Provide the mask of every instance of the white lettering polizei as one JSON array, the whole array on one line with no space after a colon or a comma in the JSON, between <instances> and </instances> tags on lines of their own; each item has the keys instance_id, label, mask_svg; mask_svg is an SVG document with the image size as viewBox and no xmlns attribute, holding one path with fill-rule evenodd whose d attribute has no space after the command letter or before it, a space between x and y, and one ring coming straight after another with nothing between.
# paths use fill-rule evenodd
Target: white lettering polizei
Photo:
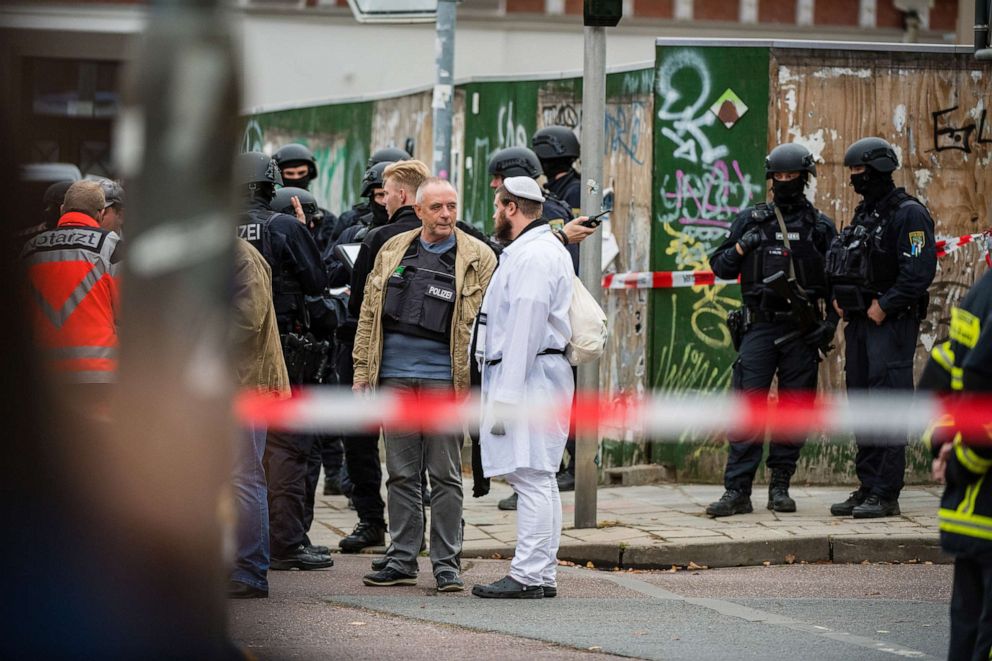
<instances>
[{"instance_id":1,"label":"white lettering polizei","mask_svg":"<svg viewBox=\"0 0 992 661\"><path fill-rule=\"evenodd\" d=\"M451 290L442 289L435 286L429 286L428 293L429 295L449 301L452 300L454 292Z\"/></svg>"}]
</instances>

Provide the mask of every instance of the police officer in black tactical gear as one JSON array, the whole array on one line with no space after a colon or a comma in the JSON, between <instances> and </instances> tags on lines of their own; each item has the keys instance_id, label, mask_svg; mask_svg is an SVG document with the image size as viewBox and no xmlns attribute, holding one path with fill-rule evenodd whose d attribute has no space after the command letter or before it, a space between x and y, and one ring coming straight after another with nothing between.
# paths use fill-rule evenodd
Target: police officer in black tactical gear
<instances>
[{"instance_id":1,"label":"police officer in black tactical gear","mask_svg":"<svg viewBox=\"0 0 992 661\"><path fill-rule=\"evenodd\" d=\"M913 363L921 319L925 317L928 301L927 290L935 275L937 261L933 219L924 204L893 183L892 173L900 166L893 146L880 138L868 136L849 146L843 162L849 168L852 187L864 200L857 206L852 224L845 228L831 247L827 260L834 307L846 322L846 380L848 391L913 390ZM859 486L846 501L830 506L832 515L871 518L900 515L898 496L903 486L905 466L905 439L874 439L858 433L855 463Z\"/></svg>"},{"instance_id":2,"label":"police officer in black tactical gear","mask_svg":"<svg viewBox=\"0 0 992 661\"><path fill-rule=\"evenodd\" d=\"M343 494L342 483L347 487L347 475L341 470L344 462L343 448L339 435L319 434L320 439L312 452L308 474L305 521L312 521L314 503L321 465L325 473L324 495L339 495ZM333 371L333 351L330 346L334 344L334 332L343 315L346 303L337 299L325 291L319 295L305 297L310 320L309 328L316 340L328 343L328 353L324 359L325 365L315 379L319 383L336 383ZM323 219L323 212L319 207L315 198L309 191L294 187L284 187L277 190L270 205L273 210L290 215L298 214L297 205L316 243Z\"/></svg>"},{"instance_id":3,"label":"police officer in black tactical gear","mask_svg":"<svg viewBox=\"0 0 992 661\"><path fill-rule=\"evenodd\" d=\"M290 186L285 186L276 190L269 207L274 211L296 217L297 211L292 198L297 198L305 219L305 224L316 242L316 233L323 220L323 213L318 204L315 197L307 190Z\"/></svg>"},{"instance_id":4,"label":"police officer in black tactical gear","mask_svg":"<svg viewBox=\"0 0 992 661\"><path fill-rule=\"evenodd\" d=\"M281 147L273 156L280 170L283 182L282 186L297 188L309 191L311 183L316 180L318 173L316 161L314 156L310 149L301 144L291 143ZM323 251L331 240L330 235L337 222L336 216L328 210L320 208L321 216L321 221L316 227L311 229L319 249Z\"/></svg>"},{"instance_id":5,"label":"police officer in black tactical gear","mask_svg":"<svg viewBox=\"0 0 992 661\"><path fill-rule=\"evenodd\" d=\"M340 215L331 234L331 240L336 243L341 242L340 237L346 229L360 222L373 208L368 201L360 201L351 208ZM403 149L389 147L379 149L373 152L368 161L367 165L366 176L368 176L368 170L380 163L389 163L399 161L409 160L413 157ZM362 196L366 197L363 191ZM363 190L365 186L363 182Z\"/></svg>"},{"instance_id":6,"label":"police officer in black tactical gear","mask_svg":"<svg viewBox=\"0 0 992 661\"><path fill-rule=\"evenodd\" d=\"M363 205L367 210L353 225L347 227L323 255L328 270L329 286L340 287L348 285L351 279L351 270L341 262L335 253L335 248L339 245L362 242L369 231L386 224L390 218L384 204L385 198L385 191L383 187L383 171L393 161L383 161L370 166L365 172L362 182L361 196L367 200ZM352 209L359 209L358 204Z\"/></svg>"},{"instance_id":7,"label":"police officer in black tactical gear","mask_svg":"<svg viewBox=\"0 0 992 661\"><path fill-rule=\"evenodd\" d=\"M766 177L772 180L773 201L745 209L733 221L728 239L710 255L710 266L718 278L735 279L740 275L743 307L727 320L740 354L733 367L732 388L746 393L765 395L777 373L780 399L785 402L816 391L820 352L828 350L836 328L836 315L825 315L829 297L823 259L836 233L833 221L815 208L804 195L809 177L817 175L813 155L800 144L783 144L773 149L766 159ZM731 439L724 479L725 494L705 510L712 517L752 512L751 487L763 453L763 433ZM779 512L795 512L796 506L788 491L803 443L802 439L776 439L771 443L766 463L771 472L767 508Z\"/></svg>"},{"instance_id":8,"label":"police officer in black tactical gear","mask_svg":"<svg viewBox=\"0 0 992 661\"><path fill-rule=\"evenodd\" d=\"M244 207L238 227L238 235L252 244L264 256L272 271L273 299L280 333L284 338L284 351L289 337L300 337L306 332L307 318L304 296L320 294L326 284L323 266L315 243L305 225L293 216L272 211L270 207L277 186L283 182L274 160L259 151L239 155L235 165L236 182L244 196ZM325 548L311 546L306 535L305 508L308 462L315 440L313 435L290 434L270 430L267 434L264 460L266 468L270 514L271 570L324 568L334 564Z\"/></svg>"},{"instance_id":9,"label":"police officer in black tactical gear","mask_svg":"<svg viewBox=\"0 0 992 661\"><path fill-rule=\"evenodd\" d=\"M581 215L581 175L572 167L580 155L580 143L572 130L563 126L551 126L538 130L532 137L531 143L533 150L538 157L547 180L546 188L558 198L570 207L574 216Z\"/></svg>"}]
</instances>

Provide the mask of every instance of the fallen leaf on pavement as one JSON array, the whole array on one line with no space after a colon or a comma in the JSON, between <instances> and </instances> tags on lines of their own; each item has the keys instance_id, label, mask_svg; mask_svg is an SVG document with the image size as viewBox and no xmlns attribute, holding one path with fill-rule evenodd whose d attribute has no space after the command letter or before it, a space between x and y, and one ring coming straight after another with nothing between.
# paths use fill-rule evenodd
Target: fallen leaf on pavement
<instances>
[{"instance_id":1,"label":"fallen leaf on pavement","mask_svg":"<svg viewBox=\"0 0 992 661\"><path fill-rule=\"evenodd\" d=\"M687 565L687 570L704 570L709 568L705 565L699 565L692 561Z\"/></svg>"},{"instance_id":2,"label":"fallen leaf on pavement","mask_svg":"<svg viewBox=\"0 0 992 661\"><path fill-rule=\"evenodd\" d=\"M594 569L595 568L593 563L590 561L586 563L585 567L590 569Z\"/></svg>"},{"instance_id":3,"label":"fallen leaf on pavement","mask_svg":"<svg viewBox=\"0 0 992 661\"><path fill-rule=\"evenodd\" d=\"M790 565L795 563L796 557L796 555L790 553L785 556L785 562Z\"/></svg>"},{"instance_id":4,"label":"fallen leaf on pavement","mask_svg":"<svg viewBox=\"0 0 992 661\"><path fill-rule=\"evenodd\" d=\"M763 566L768 567L772 564L771 563L770 561L763 561L762 564Z\"/></svg>"}]
</instances>

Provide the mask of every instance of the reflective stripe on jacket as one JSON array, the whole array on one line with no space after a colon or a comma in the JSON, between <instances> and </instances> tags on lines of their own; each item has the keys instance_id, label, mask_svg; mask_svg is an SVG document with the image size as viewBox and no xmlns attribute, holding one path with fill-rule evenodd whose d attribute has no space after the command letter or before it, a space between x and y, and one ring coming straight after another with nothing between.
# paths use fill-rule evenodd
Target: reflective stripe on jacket
<instances>
[{"instance_id":1,"label":"reflective stripe on jacket","mask_svg":"<svg viewBox=\"0 0 992 661\"><path fill-rule=\"evenodd\" d=\"M61 216L57 228L37 234L27 242L21 252L27 271L30 304L32 308L35 343L47 365L64 379L79 383L107 383L115 380L117 368L117 325L118 293L116 253L120 239L116 233L102 229L94 219L82 213L71 212Z\"/></svg>"},{"instance_id":2,"label":"reflective stripe on jacket","mask_svg":"<svg viewBox=\"0 0 992 661\"><path fill-rule=\"evenodd\" d=\"M954 419L946 415L934 423L924 440L932 444L935 455L943 443L953 443L953 451L949 454L945 471L946 487L942 496L938 517L942 548L949 553L975 557L992 557L992 479L988 476L992 465L992 427L986 433L986 438L966 437L954 427ZM992 273L987 273L972 289L958 307L952 309L948 341L934 346L920 386L953 393L953 397L965 400L974 393L987 394L987 380L974 378L979 373L988 372L987 356L992 342Z\"/></svg>"}]
</instances>

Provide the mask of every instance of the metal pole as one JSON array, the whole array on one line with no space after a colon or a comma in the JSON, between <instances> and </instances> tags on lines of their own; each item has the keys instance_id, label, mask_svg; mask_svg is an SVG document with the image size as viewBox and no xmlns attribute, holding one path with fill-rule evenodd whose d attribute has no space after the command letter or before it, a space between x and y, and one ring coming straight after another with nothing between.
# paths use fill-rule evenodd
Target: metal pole
<instances>
[{"instance_id":1,"label":"metal pole","mask_svg":"<svg viewBox=\"0 0 992 661\"><path fill-rule=\"evenodd\" d=\"M437 7L436 22L436 43L435 50L436 82L434 87L432 104L433 112L433 173L443 179L451 179L451 150L453 87L454 49L456 14L456 0L439 0Z\"/></svg>"},{"instance_id":2,"label":"metal pole","mask_svg":"<svg viewBox=\"0 0 992 661\"><path fill-rule=\"evenodd\" d=\"M582 208L585 214L598 213L602 207L603 179L605 103L605 77L606 36L604 27L585 27L585 42L583 94L582 143L582 172L585 182L582 191ZM597 526L597 496L598 468L596 464L599 442L599 428L594 423L577 429L576 464L575 528L591 528ZM597 234L582 244L580 255L580 276L584 285L597 300L601 302L602 254L601 236ZM599 395L599 360L579 367L578 390L585 395Z\"/></svg>"},{"instance_id":3,"label":"metal pole","mask_svg":"<svg viewBox=\"0 0 992 661\"><path fill-rule=\"evenodd\" d=\"M135 542L128 548L138 566L151 565L163 617L148 623L177 646L168 650L178 656L215 657L226 654L226 578L217 506L231 471L233 367L228 362L228 313L235 233L231 171L239 140L239 79L230 16L209 0L160 1L142 41L143 51L131 67L120 123L118 157L131 197L125 228L128 249L123 261L121 355L112 458L104 467L117 473L119 493L115 506Z\"/></svg>"},{"instance_id":4,"label":"metal pole","mask_svg":"<svg viewBox=\"0 0 992 661\"><path fill-rule=\"evenodd\" d=\"M980 60L992 60L992 48L990 48L989 33L989 27L990 13L992 13L992 0L976 0L974 33L975 39L975 57Z\"/></svg>"}]
</instances>

